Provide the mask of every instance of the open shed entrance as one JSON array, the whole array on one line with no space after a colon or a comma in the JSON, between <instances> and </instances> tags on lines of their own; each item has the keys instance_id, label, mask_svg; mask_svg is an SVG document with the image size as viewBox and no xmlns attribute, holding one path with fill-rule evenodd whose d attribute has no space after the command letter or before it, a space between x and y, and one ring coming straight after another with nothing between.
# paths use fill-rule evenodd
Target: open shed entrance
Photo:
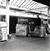
<instances>
[{"instance_id":1,"label":"open shed entrance","mask_svg":"<svg viewBox=\"0 0 50 51\"><path fill-rule=\"evenodd\" d=\"M9 32L10 34L15 33L16 27L15 29L17 22L17 17L15 16L10 16L9 27Z\"/></svg>"}]
</instances>

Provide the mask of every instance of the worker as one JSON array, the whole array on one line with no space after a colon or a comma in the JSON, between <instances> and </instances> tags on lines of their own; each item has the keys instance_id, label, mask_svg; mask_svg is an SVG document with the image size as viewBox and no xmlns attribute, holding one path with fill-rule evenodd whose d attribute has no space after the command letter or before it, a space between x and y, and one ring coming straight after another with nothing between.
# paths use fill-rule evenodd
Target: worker
<instances>
[{"instance_id":1,"label":"worker","mask_svg":"<svg viewBox=\"0 0 50 51\"><path fill-rule=\"evenodd\" d=\"M39 15L37 15L37 20L35 22L35 26L41 26L41 18L40 20Z\"/></svg>"}]
</instances>

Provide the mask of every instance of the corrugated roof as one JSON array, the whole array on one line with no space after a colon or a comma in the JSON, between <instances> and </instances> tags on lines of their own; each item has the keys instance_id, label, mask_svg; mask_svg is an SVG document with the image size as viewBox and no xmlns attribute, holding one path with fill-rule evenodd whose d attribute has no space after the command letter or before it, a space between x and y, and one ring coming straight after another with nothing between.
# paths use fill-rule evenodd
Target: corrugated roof
<instances>
[{"instance_id":1,"label":"corrugated roof","mask_svg":"<svg viewBox=\"0 0 50 51\"><path fill-rule=\"evenodd\" d=\"M17 8L20 9L18 8L25 9L27 12L27 10L32 12L36 12L46 14L48 13L48 6L37 2L33 0L10 0L9 3L9 5L11 5L15 7L17 10ZM0 5L6 6L6 0L0 0Z\"/></svg>"},{"instance_id":2,"label":"corrugated roof","mask_svg":"<svg viewBox=\"0 0 50 51\"><path fill-rule=\"evenodd\" d=\"M50 6L50 0L32 0L43 4Z\"/></svg>"},{"instance_id":3,"label":"corrugated roof","mask_svg":"<svg viewBox=\"0 0 50 51\"><path fill-rule=\"evenodd\" d=\"M47 14L48 6L37 2L32 0L10 0L10 3L9 4L16 7L21 8L28 9L30 12L30 10L34 12L35 11L42 13Z\"/></svg>"}]
</instances>

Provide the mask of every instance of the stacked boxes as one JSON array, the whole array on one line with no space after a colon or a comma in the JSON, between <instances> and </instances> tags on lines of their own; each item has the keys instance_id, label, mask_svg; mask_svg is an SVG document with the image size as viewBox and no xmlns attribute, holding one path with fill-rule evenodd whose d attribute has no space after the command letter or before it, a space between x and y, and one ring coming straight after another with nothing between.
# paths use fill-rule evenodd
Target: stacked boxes
<instances>
[{"instance_id":1,"label":"stacked boxes","mask_svg":"<svg viewBox=\"0 0 50 51\"><path fill-rule=\"evenodd\" d=\"M26 35L27 33L27 25L21 24L16 24L16 35Z\"/></svg>"},{"instance_id":2,"label":"stacked boxes","mask_svg":"<svg viewBox=\"0 0 50 51\"><path fill-rule=\"evenodd\" d=\"M0 37L1 39L0 40L8 40L8 37L7 30L8 32L7 27L7 23L5 22L0 21Z\"/></svg>"},{"instance_id":3,"label":"stacked boxes","mask_svg":"<svg viewBox=\"0 0 50 51\"><path fill-rule=\"evenodd\" d=\"M7 34L7 27L3 27L2 30L2 40L7 40L8 39Z\"/></svg>"}]
</instances>

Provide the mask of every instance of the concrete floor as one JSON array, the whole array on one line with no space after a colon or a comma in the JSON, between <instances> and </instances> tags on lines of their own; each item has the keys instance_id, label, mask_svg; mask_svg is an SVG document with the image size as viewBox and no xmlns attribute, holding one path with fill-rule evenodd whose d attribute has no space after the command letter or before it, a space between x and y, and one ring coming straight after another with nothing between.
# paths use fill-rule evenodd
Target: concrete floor
<instances>
[{"instance_id":1,"label":"concrete floor","mask_svg":"<svg viewBox=\"0 0 50 51\"><path fill-rule=\"evenodd\" d=\"M34 37L30 38L31 37L27 38L29 37L15 37L13 34L12 39L10 39L6 42L0 42L0 51L50 51L50 36L48 36L45 38L38 38Z\"/></svg>"}]
</instances>

